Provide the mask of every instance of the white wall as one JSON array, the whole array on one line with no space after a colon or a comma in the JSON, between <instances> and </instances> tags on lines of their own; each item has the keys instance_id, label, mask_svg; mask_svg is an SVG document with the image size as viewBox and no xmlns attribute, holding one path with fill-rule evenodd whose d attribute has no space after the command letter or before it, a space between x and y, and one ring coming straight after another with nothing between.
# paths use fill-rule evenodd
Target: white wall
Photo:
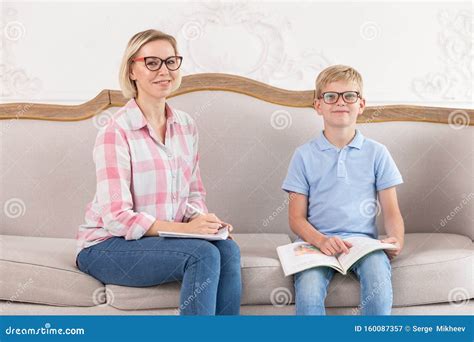
<instances>
[{"instance_id":1,"label":"white wall","mask_svg":"<svg viewBox=\"0 0 474 342\"><path fill-rule=\"evenodd\" d=\"M92 98L103 88L118 89L117 73L122 53L129 38L136 32L149 28L158 28L177 37L184 60L183 73L222 72L241 75L287 89L312 89L315 77L322 68L335 63L349 64L357 68L365 77L365 92L369 104L392 103L407 103L455 107L472 107L473 73L472 25L473 21L472 1L465 2L347 1L264 1L204 2L200 1L102 2L15 1L1 3L0 90L1 102L26 101L57 103L79 103Z\"/></svg>"}]
</instances>

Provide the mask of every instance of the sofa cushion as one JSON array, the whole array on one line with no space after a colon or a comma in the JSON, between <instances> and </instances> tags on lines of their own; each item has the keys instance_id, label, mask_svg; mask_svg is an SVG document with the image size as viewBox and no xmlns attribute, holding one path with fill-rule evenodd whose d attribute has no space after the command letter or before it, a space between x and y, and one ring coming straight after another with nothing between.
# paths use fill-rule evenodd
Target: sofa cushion
<instances>
[{"instance_id":1,"label":"sofa cushion","mask_svg":"<svg viewBox=\"0 0 474 342\"><path fill-rule=\"evenodd\" d=\"M473 243L471 239L461 235L436 233L432 234L426 233L412 233L405 236L405 245L400 255L392 261L393 306L408 306L435 303L450 302L456 300L474 298L473 271ZM326 307L341 307L345 306L358 307L360 300L360 289L358 280L354 274L350 273L346 276L336 273L328 289L328 294L326 302Z\"/></svg>"},{"instance_id":2,"label":"sofa cushion","mask_svg":"<svg viewBox=\"0 0 474 342\"><path fill-rule=\"evenodd\" d=\"M199 141L201 176L208 190L207 206L238 228L240 233L253 233L260 232L289 234L286 210L288 195L281 190L281 184L286 175L291 157L297 147L317 137L323 128L323 119L308 107L287 107L229 91L197 91L170 98L171 105L190 114L195 120L200 132ZM101 114L85 120L68 122L40 120L0 120L0 141L2 161L0 165L0 203L10 203L9 208L17 210L12 215L1 215L1 234L74 238L77 226L84 221L84 206L94 197L96 186L95 169L92 152L97 133L96 127L106 122L119 107L104 109ZM373 123L369 117L367 123L360 123L358 127L364 135L383 144L388 148L403 176L405 183L397 188L401 211L404 215L406 230L410 233L430 232L439 228L444 233L454 233L474 238L471 214L474 210L473 192L474 154L470 153L474 131L474 126L466 126L457 131L447 124L406 121ZM384 115L397 112L389 107L382 106ZM379 231L383 234L383 220L378 215ZM457 218L449 220L454 213Z\"/></svg>"},{"instance_id":3,"label":"sofa cushion","mask_svg":"<svg viewBox=\"0 0 474 342\"><path fill-rule=\"evenodd\" d=\"M400 256L392 262L392 278L395 307L448 302L458 299L474 298L474 291L472 282L473 252L472 240L464 236L453 234L438 234L414 233L406 235L404 248ZM294 294L293 277L284 277L275 251L275 247L289 242L285 235L275 234L236 234L235 238L241 248L243 289L242 304L269 304L277 306L283 306L294 302ZM179 283L171 283L149 288L132 288L113 285L107 285L108 302L114 307L125 310L142 309L155 309L179 306ZM346 277L337 272L329 286L326 307L358 307L360 302L360 287L356 276L350 272Z\"/></svg>"},{"instance_id":4,"label":"sofa cushion","mask_svg":"<svg viewBox=\"0 0 474 342\"><path fill-rule=\"evenodd\" d=\"M472 283L473 243L469 238L454 234L438 234L415 233L406 235L404 248L400 256L392 262L392 278L395 307L447 302L467 296L469 298L474 297L474 291ZM284 277L275 251L275 247L289 242L285 235L273 234L236 234L235 238L241 248L243 289L242 304L270 304L281 306L294 302L294 294L293 277ZM144 309L153 309L175 307L179 306L179 283L172 283L148 288L134 288L111 285L107 285L108 302L114 307L125 310ZM358 307L360 302L360 286L356 277L352 272L346 276L336 273L329 287L326 302L326 307Z\"/></svg>"},{"instance_id":5,"label":"sofa cushion","mask_svg":"<svg viewBox=\"0 0 474 342\"><path fill-rule=\"evenodd\" d=\"M75 257L75 240L70 239L6 236L0 236L0 272L9 276L1 278L0 287L0 298L4 300L66 306L93 306L107 302L114 307L125 310L170 308L179 306L179 283L172 283L146 288L135 288L112 285L104 286L93 278L79 271L74 263ZM392 280L394 291L394 306L404 306L446 302L474 297L473 274L473 245L472 240L464 236L453 234L442 234L415 233L406 235L404 248L400 256L392 262ZM281 234L235 234L235 239L241 248L243 289L242 304L271 304L278 306L294 302L293 278L283 276L276 252L276 247L290 242L288 236ZM357 307L359 303L359 283L353 273L345 276L336 273L329 287L326 307Z\"/></svg>"},{"instance_id":6,"label":"sofa cushion","mask_svg":"<svg viewBox=\"0 0 474 342\"><path fill-rule=\"evenodd\" d=\"M63 306L95 306L106 302L105 288L102 283L78 270L75 264L75 254L76 244L74 239L34 237L0 235L0 272L2 276L0 282L0 298L12 302L16 301Z\"/></svg>"},{"instance_id":7,"label":"sofa cushion","mask_svg":"<svg viewBox=\"0 0 474 342\"><path fill-rule=\"evenodd\" d=\"M111 285L104 286L92 277L78 270L75 264L75 239L29 237L0 235L0 272L10 275L1 280L0 299L14 301L67 306L92 306L107 303L120 309L128 309L173 308L179 306L179 296L180 284L176 282L145 288L136 288ZM281 269L276 250L277 246L291 242L286 234L235 234L234 237L241 249L241 256L243 289L242 304L272 304L271 296L275 289L283 288L286 293L292 288L292 277L285 278ZM50 282L55 278L57 282Z\"/></svg>"},{"instance_id":8,"label":"sofa cushion","mask_svg":"<svg viewBox=\"0 0 474 342\"><path fill-rule=\"evenodd\" d=\"M276 247L291 242L288 236L284 234L233 234L234 238L239 245L241 250L242 280L243 286L242 305L259 304L284 304L289 302L293 295L293 277L284 277L276 251ZM113 285L106 285L109 304L117 308L126 310L168 308L179 306L179 294L180 284L176 282L145 288L135 288Z\"/></svg>"}]
</instances>

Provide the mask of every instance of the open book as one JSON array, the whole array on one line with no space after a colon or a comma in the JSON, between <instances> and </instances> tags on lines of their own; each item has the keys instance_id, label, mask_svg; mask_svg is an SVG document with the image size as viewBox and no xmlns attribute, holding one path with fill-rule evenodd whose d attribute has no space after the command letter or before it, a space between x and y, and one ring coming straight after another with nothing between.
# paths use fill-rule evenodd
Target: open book
<instances>
[{"instance_id":1,"label":"open book","mask_svg":"<svg viewBox=\"0 0 474 342\"><path fill-rule=\"evenodd\" d=\"M225 240L228 238L229 234L228 228L229 227L225 226L219 229L217 234L190 234L186 233L170 232L158 232L160 237L184 238L192 238L203 239L212 241L219 240Z\"/></svg>"},{"instance_id":2,"label":"open book","mask_svg":"<svg viewBox=\"0 0 474 342\"><path fill-rule=\"evenodd\" d=\"M288 276L310 268L321 266L330 267L345 275L353 264L366 255L376 250L389 249L394 249L398 248L394 244L383 243L379 240L366 237L351 237L343 239L353 244L348 254L341 253L335 256L328 256L321 252L317 247L305 242L297 242L277 247L278 254L285 276Z\"/></svg>"}]
</instances>

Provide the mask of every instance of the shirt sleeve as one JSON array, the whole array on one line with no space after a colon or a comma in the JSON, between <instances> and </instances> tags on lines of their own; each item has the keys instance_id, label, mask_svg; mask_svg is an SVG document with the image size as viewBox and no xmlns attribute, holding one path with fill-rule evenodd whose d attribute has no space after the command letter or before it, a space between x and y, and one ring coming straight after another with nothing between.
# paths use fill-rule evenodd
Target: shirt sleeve
<instances>
[{"instance_id":1,"label":"shirt sleeve","mask_svg":"<svg viewBox=\"0 0 474 342\"><path fill-rule=\"evenodd\" d=\"M104 223L104 228L111 234L115 236L122 236L127 240L135 240L142 237L155 221L154 217L146 213L135 212L133 202L132 194L130 189L131 175L131 160L128 145L124 136L115 128L108 126L99 132L96 141L94 148L93 155L96 168L97 190L97 199L100 209L101 217Z\"/></svg>"},{"instance_id":2,"label":"shirt sleeve","mask_svg":"<svg viewBox=\"0 0 474 342\"><path fill-rule=\"evenodd\" d=\"M294 192L302 194L308 196L309 192L309 183L306 174L305 166L301 152L298 149L294 154L291 161L289 166L287 175L282 185L282 189L288 192Z\"/></svg>"},{"instance_id":3,"label":"shirt sleeve","mask_svg":"<svg viewBox=\"0 0 474 342\"><path fill-rule=\"evenodd\" d=\"M206 192L201 177L200 173L199 160L200 159L198 150L199 144L199 137L197 128L194 124L193 131L193 168L190 183L190 187L188 199L188 203L194 207L200 209L202 212L207 213L208 209L205 202ZM189 219L196 215L195 211L188 207L186 209L183 220L185 222L189 221Z\"/></svg>"},{"instance_id":4,"label":"shirt sleeve","mask_svg":"<svg viewBox=\"0 0 474 342\"><path fill-rule=\"evenodd\" d=\"M386 189L403 183L402 177L390 153L384 145L377 160L375 173L376 179L376 190L378 191Z\"/></svg>"}]
</instances>

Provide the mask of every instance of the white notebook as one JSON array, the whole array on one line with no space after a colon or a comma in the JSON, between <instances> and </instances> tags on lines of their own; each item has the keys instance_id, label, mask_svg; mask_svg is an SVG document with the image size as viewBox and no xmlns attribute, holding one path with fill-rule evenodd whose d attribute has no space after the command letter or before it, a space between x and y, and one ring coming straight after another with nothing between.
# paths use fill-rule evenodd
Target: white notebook
<instances>
[{"instance_id":1,"label":"white notebook","mask_svg":"<svg viewBox=\"0 0 474 342\"><path fill-rule=\"evenodd\" d=\"M224 227L219 229L217 234L191 234L187 233L169 232L158 232L160 237L182 238L188 238L203 239L211 241L220 240L225 240L228 238L229 234L228 227Z\"/></svg>"}]
</instances>

